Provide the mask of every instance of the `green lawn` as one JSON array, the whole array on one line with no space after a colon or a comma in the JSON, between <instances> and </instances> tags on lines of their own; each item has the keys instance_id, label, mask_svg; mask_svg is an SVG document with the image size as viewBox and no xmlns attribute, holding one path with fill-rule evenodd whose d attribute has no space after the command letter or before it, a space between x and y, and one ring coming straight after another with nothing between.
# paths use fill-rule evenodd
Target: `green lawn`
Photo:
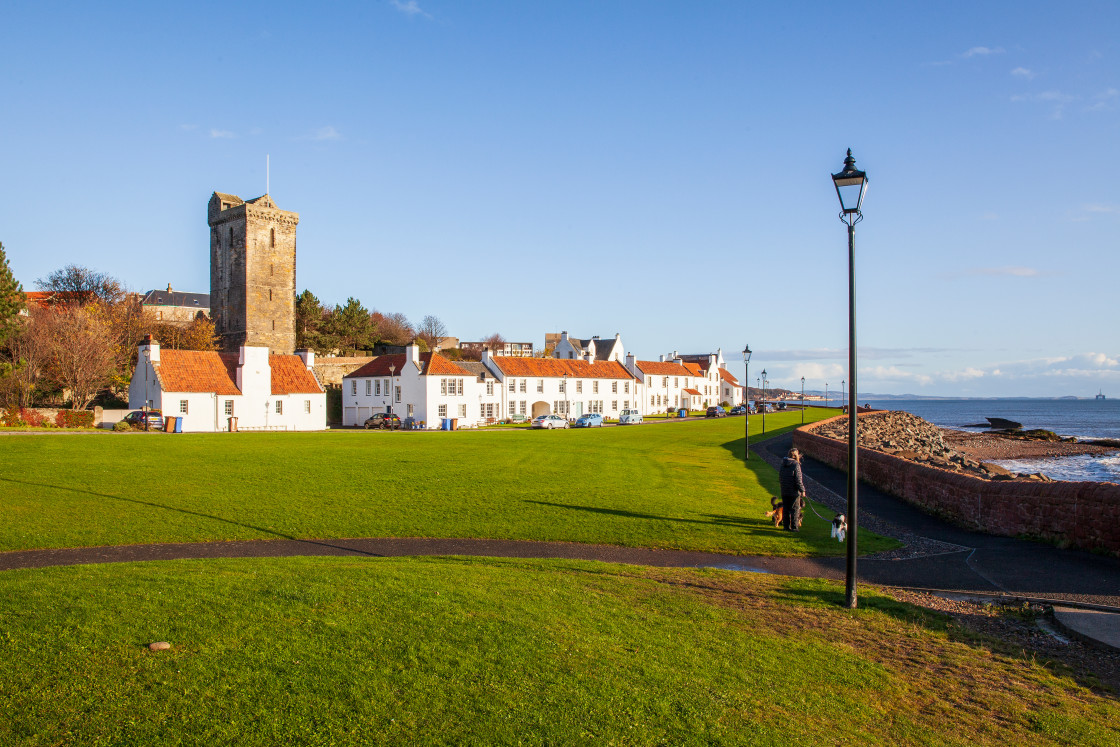
<instances>
[{"instance_id":1,"label":"green lawn","mask_svg":"<svg viewBox=\"0 0 1120 747\"><path fill-rule=\"evenodd\" d=\"M573 431L372 432L201 434L109 434L99 437L5 436L0 444L0 483L4 497L0 521L0 550L258 538L455 537L549 540L757 554L841 554L844 547L829 538L829 525L809 514L799 537L774 529L763 515L777 489L777 474L754 454L748 468L742 464L743 419L727 419ZM859 548L870 553L897 543L862 531ZM768 431L800 423L800 412L768 417Z\"/></svg>"},{"instance_id":2,"label":"green lawn","mask_svg":"<svg viewBox=\"0 0 1120 747\"><path fill-rule=\"evenodd\" d=\"M383 559L295 558L119 564L5 572L0 581L0 745L550 744L939 745L1115 745L1120 728L1118 701L1083 688L1067 674L964 635L941 619L864 589L857 612L840 609L841 588L827 583L724 571L656 569L579 562L444 558ZM170 641L172 650L152 653L146 643Z\"/></svg>"}]
</instances>

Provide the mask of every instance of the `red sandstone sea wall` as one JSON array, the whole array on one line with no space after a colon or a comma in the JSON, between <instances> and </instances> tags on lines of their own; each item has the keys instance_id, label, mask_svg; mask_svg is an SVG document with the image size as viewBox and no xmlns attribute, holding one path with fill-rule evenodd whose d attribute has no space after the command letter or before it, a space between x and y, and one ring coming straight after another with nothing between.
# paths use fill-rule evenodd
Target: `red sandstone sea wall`
<instances>
[{"instance_id":1,"label":"red sandstone sea wall","mask_svg":"<svg viewBox=\"0 0 1120 747\"><path fill-rule=\"evenodd\" d=\"M1120 485L1114 483L1080 482L990 481L912 462L882 452L859 448L859 476L860 480L967 528L1004 536L1027 536L1089 550L1102 550L1120 556ZM793 444L805 454L840 470L848 469L847 442L818 435L814 431L828 420L802 427L794 433Z\"/></svg>"}]
</instances>

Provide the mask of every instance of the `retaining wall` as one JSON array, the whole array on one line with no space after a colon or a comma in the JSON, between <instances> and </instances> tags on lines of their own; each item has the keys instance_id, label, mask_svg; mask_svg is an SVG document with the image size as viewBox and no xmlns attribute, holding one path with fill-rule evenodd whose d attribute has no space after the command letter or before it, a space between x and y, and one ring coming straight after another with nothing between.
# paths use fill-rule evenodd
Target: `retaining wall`
<instances>
[{"instance_id":1,"label":"retaining wall","mask_svg":"<svg viewBox=\"0 0 1120 747\"><path fill-rule=\"evenodd\" d=\"M991 481L920 464L861 447L858 454L860 480L967 528L1004 536L1027 536L1089 550L1101 550L1120 556L1120 484L1096 482ZM835 418L805 426L794 433L793 444L805 454L838 469L847 470L848 442L817 435L814 431Z\"/></svg>"}]
</instances>

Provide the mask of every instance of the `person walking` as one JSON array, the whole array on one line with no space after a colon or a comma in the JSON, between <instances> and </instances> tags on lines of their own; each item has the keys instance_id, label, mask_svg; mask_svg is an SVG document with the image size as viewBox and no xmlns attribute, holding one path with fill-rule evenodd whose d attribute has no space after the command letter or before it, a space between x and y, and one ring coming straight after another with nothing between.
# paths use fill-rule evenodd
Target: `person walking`
<instances>
[{"instance_id":1,"label":"person walking","mask_svg":"<svg viewBox=\"0 0 1120 747\"><path fill-rule=\"evenodd\" d=\"M799 531L801 523L801 502L806 493L800 463L800 452L795 448L789 451L781 466L779 474L780 487L783 509L783 528L790 531Z\"/></svg>"}]
</instances>

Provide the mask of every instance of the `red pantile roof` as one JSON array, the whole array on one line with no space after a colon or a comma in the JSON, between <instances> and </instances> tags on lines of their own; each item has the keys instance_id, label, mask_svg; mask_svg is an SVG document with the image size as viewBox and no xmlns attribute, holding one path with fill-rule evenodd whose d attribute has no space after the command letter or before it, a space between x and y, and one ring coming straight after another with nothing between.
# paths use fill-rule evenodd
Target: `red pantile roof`
<instances>
[{"instance_id":1,"label":"red pantile roof","mask_svg":"<svg viewBox=\"0 0 1120 747\"><path fill-rule=\"evenodd\" d=\"M730 372L723 368L718 369L721 379L734 385L738 386L739 382L737 380Z\"/></svg>"},{"instance_id":2,"label":"red pantile roof","mask_svg":"<svg viewBox=\"0 0 1120 747\"><path fill-rule=\"evenodd\" d=\"M208 351L160 350L160 361L154 365L161 389L165 392L184 392L213 393L221 395L242 395L236 384L236 372L240 354ZM323 390L312 373L306 369L301 358L295 355L269 355L271 373L271 394L276 395L307 393L322 393Z\"/></svg>"},{"instance_id":3,"label":"red pantile roof","mask_svg":"<svg viewBox=\"0 0 1120 747\"><path fill-rule=\"evenodd\" d=\"M41 308L47 308L55 306L66 306L79 304L92 298L92 293L81 291L25 291L27 307L34 305Z\"/></svg>"},{"instance_id":4,"label":"red pantile roof","mask_svg":"<svg viewBox=\"0 0 1120 747\"><path fill-rule=\"evenodd\" d=\"M570 359L531 358L498 356L492 358L495 364L506 376L521 377L558 378L567 375L574 378L601 379L636 379L622 364L615 361L600 361L592 362Z\"/></svg>"},{"instance_id":5,"label":"red pantile roof","mask_svg":"<svg viewBox=\"0 0 1120 747\"><path fill-rule=\"evenodd\" d=\"M692 396L701 396L701 393L697 389L687 388L683 390L683 392Z\"/></svg>"},{"instance_id":6,"label":"red pantile roof","mask_svg":"<svg viewBox=\"0 0 1120 747\"><path fill-rule=\"evenodd\" d=\"M406 354L390 354L376 357L361 367L343 377L344 379L351 378L362 378L388 376L401 373L407 362ZM437 353L421 353L419 357L422 364L422 375L439 375L474 376L471 372L460 367L443 356Z\"/></svg>"},{"instance_id":7,"label":"red pantile roof","mask_svg":"<svg viewBox=\"0 0 1120 747\"><path fill-rule=\"evenodd\" d=\"M153 364L161 389L165 392L210 392L222 395L241 395L236 385L236 370L239 354L202 351L176 350L160 350L160 362Z\"/></svg>"},{"instance_id":8,"label":"red pantile roof","mask_svg":"<svg viewBox=\"0 0 1120 747\"><path fill-rule=\"evenodd\" d=\"M269 355L269 363L271 370L271 390L273 395L322 393L324 391L311 371L307 369L302 359L295 355Z\"/></svg>"},{"instance_id":9,"label":"red pantile roof","mask_svg":"<svg viewBox=\"0 0 1120 747\"><path fill-rule=\"evenodd\" d=\"M689 362L685 362L682 364L690 373L690 375L697 376L702 376L704 375L703 371L699 365L695 363Z\"/></svg>"},{"instance_id":10,"label":"red pantile roof","mask_svg":"<svg viewBox=\"0 0 1120 747\"><path fill-rule=\"evenodd\" d=\"M659 375L688 376L692 374L680 364L673 361L635 361L639 370L648 375Z\"/></svg>"}]
</instances>

